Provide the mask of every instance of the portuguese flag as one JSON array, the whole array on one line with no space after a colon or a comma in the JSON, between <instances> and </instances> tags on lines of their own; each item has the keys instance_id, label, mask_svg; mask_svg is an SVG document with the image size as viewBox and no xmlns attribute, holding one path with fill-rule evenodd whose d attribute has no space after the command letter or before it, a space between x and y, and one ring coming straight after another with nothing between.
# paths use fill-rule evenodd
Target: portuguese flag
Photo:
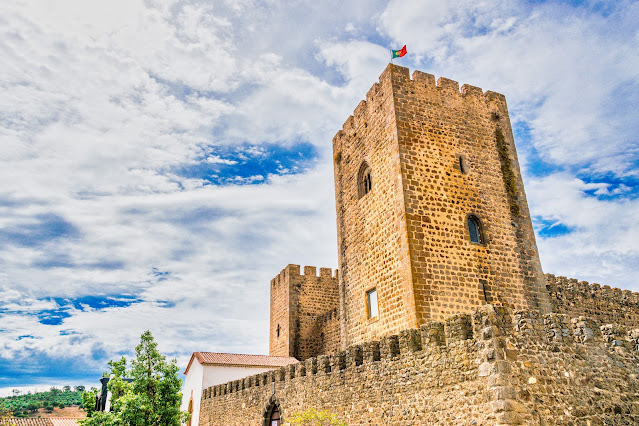
<instances>
[{"instance_id":1,"label":"portuguese flag","mask_svg":"<svg viewBox=\"0 0 639 426\"><path fill-rule=\"evenodd\" d=\"M399 50L392 50L392 59L399 57L404 57L402 56L406 55L407 51L406 45L405 45Z\"/></svg>"}]
</instances>

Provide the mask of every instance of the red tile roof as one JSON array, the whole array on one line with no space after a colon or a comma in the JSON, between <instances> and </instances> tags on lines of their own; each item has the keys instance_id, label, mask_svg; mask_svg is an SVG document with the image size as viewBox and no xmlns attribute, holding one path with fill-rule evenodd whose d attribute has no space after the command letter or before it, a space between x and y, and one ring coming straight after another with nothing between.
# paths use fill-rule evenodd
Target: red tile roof
<instances>
[{"instance_id":1,"label":"red tile roof","mask_svg":"<svg viewBox=\"0 0 639 426\"><path fill-rule=\"evenodd\" d=\"M263 355L233 354L225 353L203 352L194 352L184 373L186 375L195 357L203 365L238 366L265 367L275 368L299 362L298 360L292 357L278 357Z\"/></svg>"},{"instance_id":2,"label":"red tile roof","mask_svg":"<svg viewBox=\"0 0 639 426\"><path fill-rule=\"evenodd\" d=\"M81 419L73 418L50 418L51 423L55 426L77 426L79 425L78 420L80 420Z\"/></svg>"},{"instance_id":3,"label":"red tile roof","mask_svg":"<svg viewBox=\"0 0 639 426\"><path fill-rule=\"evenodd\" d=\"M0 425L3 426L51 426L50 418L7 418L5 419L0 419Z\"/></svg>"}]
</instances>

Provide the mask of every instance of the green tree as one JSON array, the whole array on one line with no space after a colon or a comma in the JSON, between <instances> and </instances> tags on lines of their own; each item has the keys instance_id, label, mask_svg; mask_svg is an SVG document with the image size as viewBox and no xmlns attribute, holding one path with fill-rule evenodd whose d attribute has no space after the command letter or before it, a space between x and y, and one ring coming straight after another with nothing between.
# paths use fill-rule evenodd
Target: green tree
<instances>
[{"instance_id":1,"label":"green tree","mask_svg":"<svg viewBox=\"0 0 639 426\"><path fill-rule=\"evenodd\" d=\"M89 391L84 391L81 396L82 402L82 407L86 414L90 418L94 412L96 402L97 392L97 388L93 388Z\"/></svg>"},{"instance_id":2,"label":"green tree","mask_svg":"<svg viewBox=\"0 0 639 426\"><path fill-rule=\"evenodd\" d=\"M93 413L91 418L80 421L85 426L178 426L188 420L188 414L179 410L181 399L181 382L178 377L178 368L175 360L167 362L165 357L158 350L150 331L142 333L140 344L135 349L136 357L131 362L131 369L127 369L127 362L125 358L109 362L110 370L108 389L112 393L111 402L111 412ZM131 378L132 382L127 382L124 378Z\"/></svg>"},{"instance_id":3,"label":"green tree","mask_svg":"<svg viewBox=\"0 0 639 426\"><path fill-rule=\"evenodd\" d=\"M313 408L311 408L303 412L293 415L290 421L290 426L349 426L346 422L339 419L336 414L325 411L319 411Z\"/></svg>"}]
</instances>

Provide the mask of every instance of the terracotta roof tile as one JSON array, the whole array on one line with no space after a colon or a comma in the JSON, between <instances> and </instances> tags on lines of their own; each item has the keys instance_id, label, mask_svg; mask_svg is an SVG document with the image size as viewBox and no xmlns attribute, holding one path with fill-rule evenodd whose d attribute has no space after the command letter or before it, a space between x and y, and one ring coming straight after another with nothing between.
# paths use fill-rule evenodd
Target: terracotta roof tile
<instances>
[{"instance_id":1,"label":"terracotta roof tile","mask_svg":"<svg viewBox=\"0 0 639 426\"><path fill-rule=\"evenodd\" d=\"M52 424L49 418L7 418L5 419L0 419L0 425L3 426L51 426Z\"/></svg>"},{"instance_id":2,"label":"terracotta roof tile","mask_svg":"<svg viewBox=\"0 0 639 426\"><path fill-rule=\"evenodd\" d=\"M185 375L188 371L195 357L203 365L249 366L262 367L270 367L275 368L299 362L298 360L292 357L278 357L263 355L233 354L225 353L203 352L194 352L184 373Z\"/></svg>"},{"instance_id":3,"label":"terracotta roof tile","mask_svg":"<svg viewBox=\"0 0 639 426\"><path fill-rule=\"evenodd\" d=\"M51 422L52 422L53 426L77 426L79 425L78 420L80 419L74 418L50 418Z\"/></svg>"}]
</instances>

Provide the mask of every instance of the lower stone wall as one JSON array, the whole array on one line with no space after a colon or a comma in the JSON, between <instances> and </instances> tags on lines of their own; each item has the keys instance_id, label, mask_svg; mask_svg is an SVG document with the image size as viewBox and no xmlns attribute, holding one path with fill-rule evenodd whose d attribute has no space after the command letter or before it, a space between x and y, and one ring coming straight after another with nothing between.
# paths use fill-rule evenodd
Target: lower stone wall
<instances>
[{"instance_id":1,"label":"lower stone wall","mask_svg":"<svg viewBox=\"0 0 639 426\"><path fill-rule=\"evenodd\" d=\"M486 304L471 315L456 315L443 323L431 322L416 330L408 330L380 341L352 347L331 357L323 356L277 370L205 389L202 401L200 419L201 425L263 425L269 409L276 403L280 408L284 424L292 414L311 408L333 412L351 425L422 425L513 425L517 424L536 425L622 425L639 424L639 384L637 378L639 331L616 325L601 325L586 317L571 318L560 314L539 315L536 311L511 311Z\"/></svg>"},{"instance_id":2,"label":"lower stone wall","mask_svg":"<svg viewBox=\"0 0 639 426\"><path fill-rule=\"evenodd\" d=\"M592 318L601 323L616 323L628 326L639 327L639 293L603 285L592 283L550 274L545 274L546 284L552 306L551 312L565 314L572 318L583 315Z\"/></svg>"}]
</instances>

